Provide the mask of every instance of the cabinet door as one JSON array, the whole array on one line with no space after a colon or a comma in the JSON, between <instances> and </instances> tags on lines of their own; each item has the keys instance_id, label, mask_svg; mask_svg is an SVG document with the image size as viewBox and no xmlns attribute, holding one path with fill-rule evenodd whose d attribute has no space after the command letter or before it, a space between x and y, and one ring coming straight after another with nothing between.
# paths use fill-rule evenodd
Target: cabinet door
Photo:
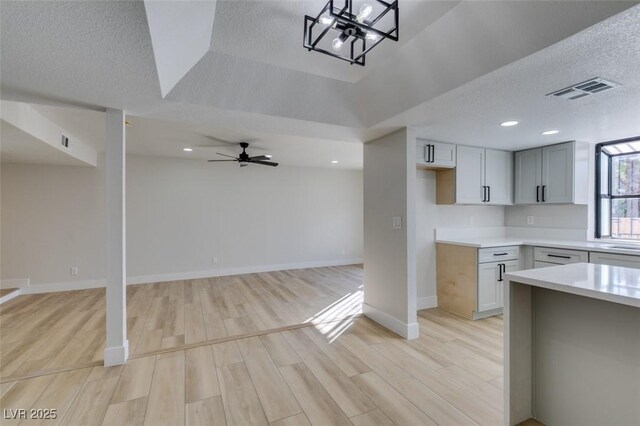
<instances>
[{"instance_id":1,"label":"cabinet door","mask_svg":"<svg viewBox=\"0 0 640 426\"><path fill-rule=\"evenodd\" d=\"M483 204L483 191L485 171L485 150L481 148L458 146L457 151L456 182L456 204Z\"/></svg>"},{"instance_id":2,"label":"cabinet door","mask_svg":"<svg viewBox=\"0 0 640 426\"><path fill-rule=\"evenodd\" d=\"M429 142L423 139L416 139L416 164L425 165L427 164L426 157L426 152L428 148L426 146Z\"/></svg>"},{"instance_id":3,"label":"cabinet door","mask_svg":"<svg viewBox=\"0 0 640 426\"><path fill-rule=\"evenodd\" d=\"M443 143L439 142L429 142L429 144L433 145L432 152L431 165L435 166L440 167L452 168L456 166L456 146L452 144Z\"/></svg>"},{"instance_id":4,"label":"cabinet door","mask_svg":"<svg viewBox=\"0 0 640 426\"><path fill-rule=\"evenodd\" d=\"M500 287L498 282L500 263L487 263L478 265L478 277L477 300L477 312L481 312L495 309L500 307Z\"/></svg>"},{"instance_id":5,"label":"cabinet door","mask_svg":"<svg viewBox=\"0 0 640 426\"><path fill-rule=\"evenodd\" d=\"M443 168L452 168L456 166L456 145L422 139L416 139L416 163L422 165Z\"/></svg>"},{"instance_id":6,"label":"cabinet door","mask_svg":"<svg viewBox=\"0 0 640 426\"><path fill-rule=\"evenodd\" d=\"M573 203L574 199L574 142L548 146L542 148L542 177L543 193L542 199L544 203Z\"/></svg>"},{"instance_id":7,"label":"cabinet door","mask_svg":"<svg viewBox=\"0 0 640 426\"><path fill-rule=\"evenodd\" d=\"M508 151L485 149L485 185L488 186L488 204L506 205L513 204L513 153Z\"/></svg>"},{"instance_id":8,"label":"cabinet door","mask_svg":"<svg viewBox=\"0 0 640 426\"><path fill-rule=\"evenodd\" d=\"M502 263L505 265L504 273L515 272L521 269L518 261L507 261ZM498 281L499 301L499 307L504 307L504 286L506 281Z\"/></svg>"},{"instance_id":9,"label":"cabinet door","mask_svg":"<svg viewBox=\"0 0 640 426\"><path fill-rule=\"evenodd\" d=\"M539 194L542 184L542 148L528 150L515 152L515 204L534 204L540 201Z\"/></svg>"}]
</instances>

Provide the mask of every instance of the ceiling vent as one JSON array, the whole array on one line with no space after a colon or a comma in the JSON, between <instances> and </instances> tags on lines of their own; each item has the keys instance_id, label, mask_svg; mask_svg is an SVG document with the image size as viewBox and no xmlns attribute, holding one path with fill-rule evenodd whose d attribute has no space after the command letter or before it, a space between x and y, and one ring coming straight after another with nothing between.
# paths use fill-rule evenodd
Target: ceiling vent
<instances>
[{"instance_id":1,"label":"ceiling vent","mask_svg":"<svg viewBox=\"0 0 640 426\"><path fill-rule=\"evenodd\" d=\"M547 96L553 96L570 100L574 100L578 99L601 92L611 89L620 85L616 83L605 80L601 78L594 78L589 80L579 83L557 91L547 94Z\"/></svg>"}]
</instances>

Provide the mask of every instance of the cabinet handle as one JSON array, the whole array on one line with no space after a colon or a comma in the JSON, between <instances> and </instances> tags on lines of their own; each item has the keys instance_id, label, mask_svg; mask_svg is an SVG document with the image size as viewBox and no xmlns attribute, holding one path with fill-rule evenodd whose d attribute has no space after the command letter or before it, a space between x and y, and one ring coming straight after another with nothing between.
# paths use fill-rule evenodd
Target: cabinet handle
<instances>
[{"instance_id":1,"label":"cabinet handle","mask_svg":"<svg viewBox=\"0 0 640 426\"><path fill-rule=\"evenodd\" d=\"M500 264L502 263L498 264L499 272L499 277L498 282L502 282L503 280L503 268L504 264Z\"/></svg>"},{"instance_id":2,"label":"cabinet handle","mask_svg":"<svg viewBox=\"0 0 640 426\"><path fill-rule=\"evenodd\" d=\"M430 149L430 145L428 143L424 148L424 152L425 162L428 163L430 162L430 153L431 153Z\"/></svg>"},{"instance_id":3,"label":"cabinet handle","mask_svg":"<svg viewBox=\"0 0 640 426\"><path fill-rule=\"evenodd\" d=\"M570 256L560 255L551 254L547 254L548 257L558 258L567 259L571 259L571 257Z\"/></svg>"},{"instance_id":4,"label":"cabinet handle","mask_svg":"<svg viewBox=\"0 0 640 426\"><path fill-rule=\"evenodd\" d=\"M490 202L491 195L490 190L490 186L487 186L488 193L487 198L487 202Z\"/></svg>"},{"instance_id":5,"label":"cabinet handle","mask_svg":"<svg viewBox=\"0 0 640 426\"><path fill-rule=\"evenodd\" d=\"M482 202L486 202L486 186L483 185L482 188Z\"/></svg>"},{"instance_id":6,"label":"cabinet handle","mask_svg":"<svg viewBox=\"0 0 640 426\"><path fill-rule=\"evenodd\" d=\"M434 163L435 161L435 145L430 145L431 153L430 157L431 159L431 163Z\"/></svg>"},{"instance_id":7,"label":"cabinet handle","mask_svg":"<svg viewBox=\"0 0 640 426\"><path fill-rule=\"evenodd\" d=\"M536 186L536 202L540 202L540 186Z\"/></svg>"},{"instance_id":8,"label":"cabinet handle","mask_svg":"<svg viewBox=\"0 0 640 426\"><path fill-rule=\"evenodd\" d=\"M546 185L543 185L542 188L542 202L546 202L545 195Z\"/></svg>"},{"instance_id":9,"label":"cabinet handle","mask_svg":"<svg viewBox=\"0 0 640 426\"><path fill-rule=\"evenodd\" d=\"M506 253L494 253L493 256L504 256L509 254L505 252Z\"/></svg>"}]
</instances>

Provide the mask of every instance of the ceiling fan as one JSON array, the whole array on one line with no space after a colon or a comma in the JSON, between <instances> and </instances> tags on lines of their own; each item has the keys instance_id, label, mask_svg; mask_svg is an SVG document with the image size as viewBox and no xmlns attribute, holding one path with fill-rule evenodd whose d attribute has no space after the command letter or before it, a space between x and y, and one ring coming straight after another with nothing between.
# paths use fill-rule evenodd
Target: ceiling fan
<instances>
[{"instance_id":1,"label":"ceiling fan","mask_svg":"<svg viewBox=\"0 0 640 426\"><path fill-rule=\"evenodd\" d=\"M271 157L264 155L250 157L246 152L246 150L249 146L249 143L245 142L242 142L239 144L242 148L242 153L240 153L238 157L234 157L229 155L218 153L217 154L222 156L232 158L228 160L208 160L208 162L226 162L235 161L239 162L241 167L245 167L252 163L257 164L271 166L273 167L278 166L278 163L270 161L268 161Z\"/></svg>"}]
</instances>

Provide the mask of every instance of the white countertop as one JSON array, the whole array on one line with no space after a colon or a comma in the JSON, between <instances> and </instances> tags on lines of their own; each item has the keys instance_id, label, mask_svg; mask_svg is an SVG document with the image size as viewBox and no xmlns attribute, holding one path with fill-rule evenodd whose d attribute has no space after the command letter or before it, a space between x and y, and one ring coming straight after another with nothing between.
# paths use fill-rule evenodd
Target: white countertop
<instances>
[{"instance_id":1,"label":"white countertop","mask_svg":"<svg viewBox=\"0 0 640 426\"><path fill-rule=\"evenodd\" d=\"M545 288L607 301L636 307L640 307L640 269L584 263L576 263L510 273L504 275L505 280L512 281L537 287Z\"/></svg>"},{"instance_id":2,"label":"white countertop","mask_svg":"<svg viewBox=\"0 0 640 426\"><path fill-rule=\"evenodd\" d=\"M615 245L628 246L634 245L632 243L618 242L605 242L573 241L557 240L504 237L485 237L475 238L452 238L436 239L437 243L460 245L481 248L506 246L523 245L581 250L610 253L633 255L640 256L640 250L617 248L611 248Z\"/></svg>"}]
</instances>

